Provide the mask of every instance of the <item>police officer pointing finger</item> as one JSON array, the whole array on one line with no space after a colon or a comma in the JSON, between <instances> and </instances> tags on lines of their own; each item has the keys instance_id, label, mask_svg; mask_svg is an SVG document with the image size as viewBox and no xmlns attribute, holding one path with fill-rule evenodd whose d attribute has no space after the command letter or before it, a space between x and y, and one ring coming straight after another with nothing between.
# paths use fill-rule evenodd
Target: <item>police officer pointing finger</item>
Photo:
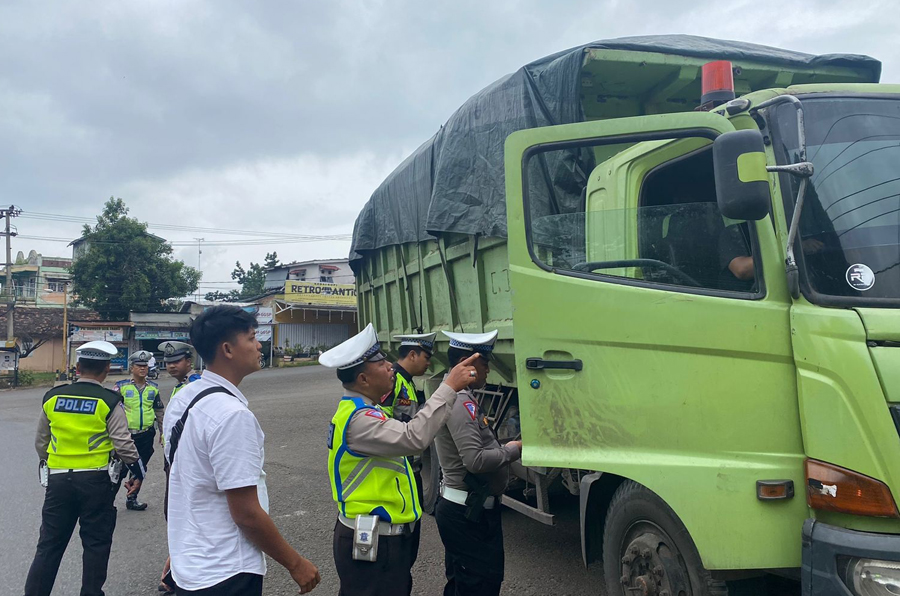
<instances>
[{"instance_id":1,"label":"police officer pointing finger","mask_svg":"<svg viewBox=\"0 0 900 596\"><path fill-rule=\"evenodd\" d=\"M419 524L422 511L411 466L407 457L419 454L431 443L436 433L445 422L456 399L456 392L466 387L476 376L470 360L464 361L449 374L442 385L407 423L388 417L380 405L380 399L394 387L393 369L380 348L376 332L370 323L362 332L323 354L318 361L325 366L335 368L345 391L330 425L328 440L328 470L334 499L338 506L338 519L335 524L333 547L336 568L340 579L340 596L394 596L412 593L411 565L417 555Z\"/></svg>"}]
</instances>

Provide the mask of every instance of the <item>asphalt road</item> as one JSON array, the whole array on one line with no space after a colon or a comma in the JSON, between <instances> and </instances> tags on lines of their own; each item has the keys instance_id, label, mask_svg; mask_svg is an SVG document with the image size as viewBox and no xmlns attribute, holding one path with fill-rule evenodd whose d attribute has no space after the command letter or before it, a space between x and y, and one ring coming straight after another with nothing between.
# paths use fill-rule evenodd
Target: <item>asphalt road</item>
<instances>
[{"instance_id":1,"label":"asphalt road","mask_svg":"<svg viewBox=\"0 0 900 596\"><path fill-rule=\"evenodd\" d=\"M332 533L336 512L327 478L325 436L341 390L331 370L314 367L265 370L248 377L241 386L266 435L266 466L271 514L282 533L295 548L319 567L323 580L313 594L337 594L338 584L332 558ZM38 536L43 491L37 479L37 459L33 448L34 430L44 389L0 391L0 452L6 457L0 472L0 593L21 594ZM576 498L562 497L554 502L559 524L550 528L506 509L503 514L507 564L503 594L520 596L552 594L556 596L602 594L599 568L584 569L581 562ZM126 511L121 490L117 503L119 513L105 591L109 596L156 595L158 578L167 553L165 525L161 507L164 483L159 452L150 461L150 473L140 496L150 506L146 512ZM443 585L443 550L433 518L425 516L420 555L413 571L414 594L439 595ZM81 551L77 530L64 558L53 594L66 596L79 594ZM264 589L267 595L297 594L296 588L284 570L270 560ZM159 382L164 396L168 396L174 384L164 372Z\"/></svg>"}]
</instances>

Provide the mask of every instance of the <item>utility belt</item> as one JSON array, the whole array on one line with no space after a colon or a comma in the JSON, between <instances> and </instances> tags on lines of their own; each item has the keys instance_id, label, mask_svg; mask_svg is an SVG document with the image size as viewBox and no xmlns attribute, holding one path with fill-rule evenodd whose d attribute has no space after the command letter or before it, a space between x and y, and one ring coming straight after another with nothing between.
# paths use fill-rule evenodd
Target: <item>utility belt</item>
<instances>
[{"instance_id":1,"label":"utility belt","mask_svg":"<svg viewBox=\"0 0 900 596\"><path fill-rule=\"evenodd\" d=\"M401 524L391 524L380 522L377 525L377 532L379 536L393 536L411 534L414 528L416 522ZM356 529L357 519L351 518L341 515L337 517L343 525L351 529ZM376 516L357 516L360 517L378 517Z\"/></svg>"},{"instance_id":2,"label":"utility belt","mask_svg":"<svg viewBox=\"0 0 900 596\"><path fill-rule=\"evenodd\" d=\"M48 469L48 474L51 475L69 473L92 472L97 472L108 471L110 465L106 465L101 467L96 468L82 469Z\"/></svg>"},{"instance_id":3,"label":"utility belt","mask_svg":"<svg viewBox=\"0 0 900 596\"><path fill-rule=\"evenodd\" d=\"M146 433L148 433L155 430L154 426L151 425L149 428L141 430L131 429L129 429L130 434L134 437L135 436L142 435Z\"/></svg>"},{"instance_id":4,"label":"utility belt","mask_svg":"<svg viewBox=\"0 0 900 596\"><path fill-rule=\"evenodd\" d=\"M466 506L468 500L473 493L462 490L452 488L442 484L440 491L440 495L446 500L461 505ZM494 496L488 496L482 505L483 509L492 509L498 504L498 498Z\"/></svg>"},{"instance_id":5,"label":"utility belt","mask_svg":"<svg viewBox=\"0 0 900 596\"><path fill-rule=\"evenodd\" d=\"M113 489L117 491L123 470L126 466L120 459L112 457L106 465L94 468L81 469L67 468L58 468L50 469L46 461L42 460L39 465L39 481L41 485L46 488L48 486L49 476L53 475L74 473L91 472L107 472ZM145 470L143 465L139 459L132 466L132 474L140 474L139 478L143 480Z\"/></svg>"},{"instance_id":6,"label":"utility belt","mask_svg":"<svg viewBox=\"0 0 900 596\"><path fill-rule=\"evenodd\" d=\"M384 536L400 536L409 535L414 531L416 522L401 524L393 524L382 522L377 515L360 515L353 519L339 514L338 519L341 524L354 531L354 538L352 548L352 559L360 561L375 562L377 558L379 537Z\"/></svg>"}]
</instances>

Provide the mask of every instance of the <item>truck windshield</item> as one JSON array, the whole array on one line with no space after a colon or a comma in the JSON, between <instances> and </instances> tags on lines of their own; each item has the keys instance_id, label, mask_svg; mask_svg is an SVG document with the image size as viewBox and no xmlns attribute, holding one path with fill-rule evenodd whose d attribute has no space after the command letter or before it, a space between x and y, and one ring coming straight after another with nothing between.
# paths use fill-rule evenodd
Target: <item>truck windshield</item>
<instances>
[{"instance_id":1,"label":"truck windshield","mask_svg":"<svg viewBox=\"0 0 900 596\"><path fill-rule=\"evenodd\" d=\"M819 98L801 98L804 110L808 159L814 164L815 172L808 185L799 230L801 261L813 299L822 295L840 298L842 302L875 303L900 299L900 100L851 97L823 97ZM779 161L798 162L796 118L793 106L781 105L772 124ZM781 181L790 185L791 193L784 193L789 220L799 184L797 179L784 176Z\"/></svg>"}]
</instances>

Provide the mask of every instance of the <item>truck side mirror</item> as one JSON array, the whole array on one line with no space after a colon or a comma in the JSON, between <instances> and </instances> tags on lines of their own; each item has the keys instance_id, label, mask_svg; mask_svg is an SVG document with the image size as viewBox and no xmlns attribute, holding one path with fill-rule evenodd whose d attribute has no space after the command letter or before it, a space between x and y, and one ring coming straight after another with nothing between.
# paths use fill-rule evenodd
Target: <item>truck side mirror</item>
<instances>
[{"instance_id":1,"label":"truck side mirror","mask_svg":"<svg viewBox=\"0 0 900 596\"><path fill-rule=\"evenodd\" d=\"M738 220L762 220L769 212L770 194L764 144L762 134L757 130L740 130L725 133L717 137L713 144L713 153L717 202L721 214L728 218Z\"/></svg>"}]
</instances>

